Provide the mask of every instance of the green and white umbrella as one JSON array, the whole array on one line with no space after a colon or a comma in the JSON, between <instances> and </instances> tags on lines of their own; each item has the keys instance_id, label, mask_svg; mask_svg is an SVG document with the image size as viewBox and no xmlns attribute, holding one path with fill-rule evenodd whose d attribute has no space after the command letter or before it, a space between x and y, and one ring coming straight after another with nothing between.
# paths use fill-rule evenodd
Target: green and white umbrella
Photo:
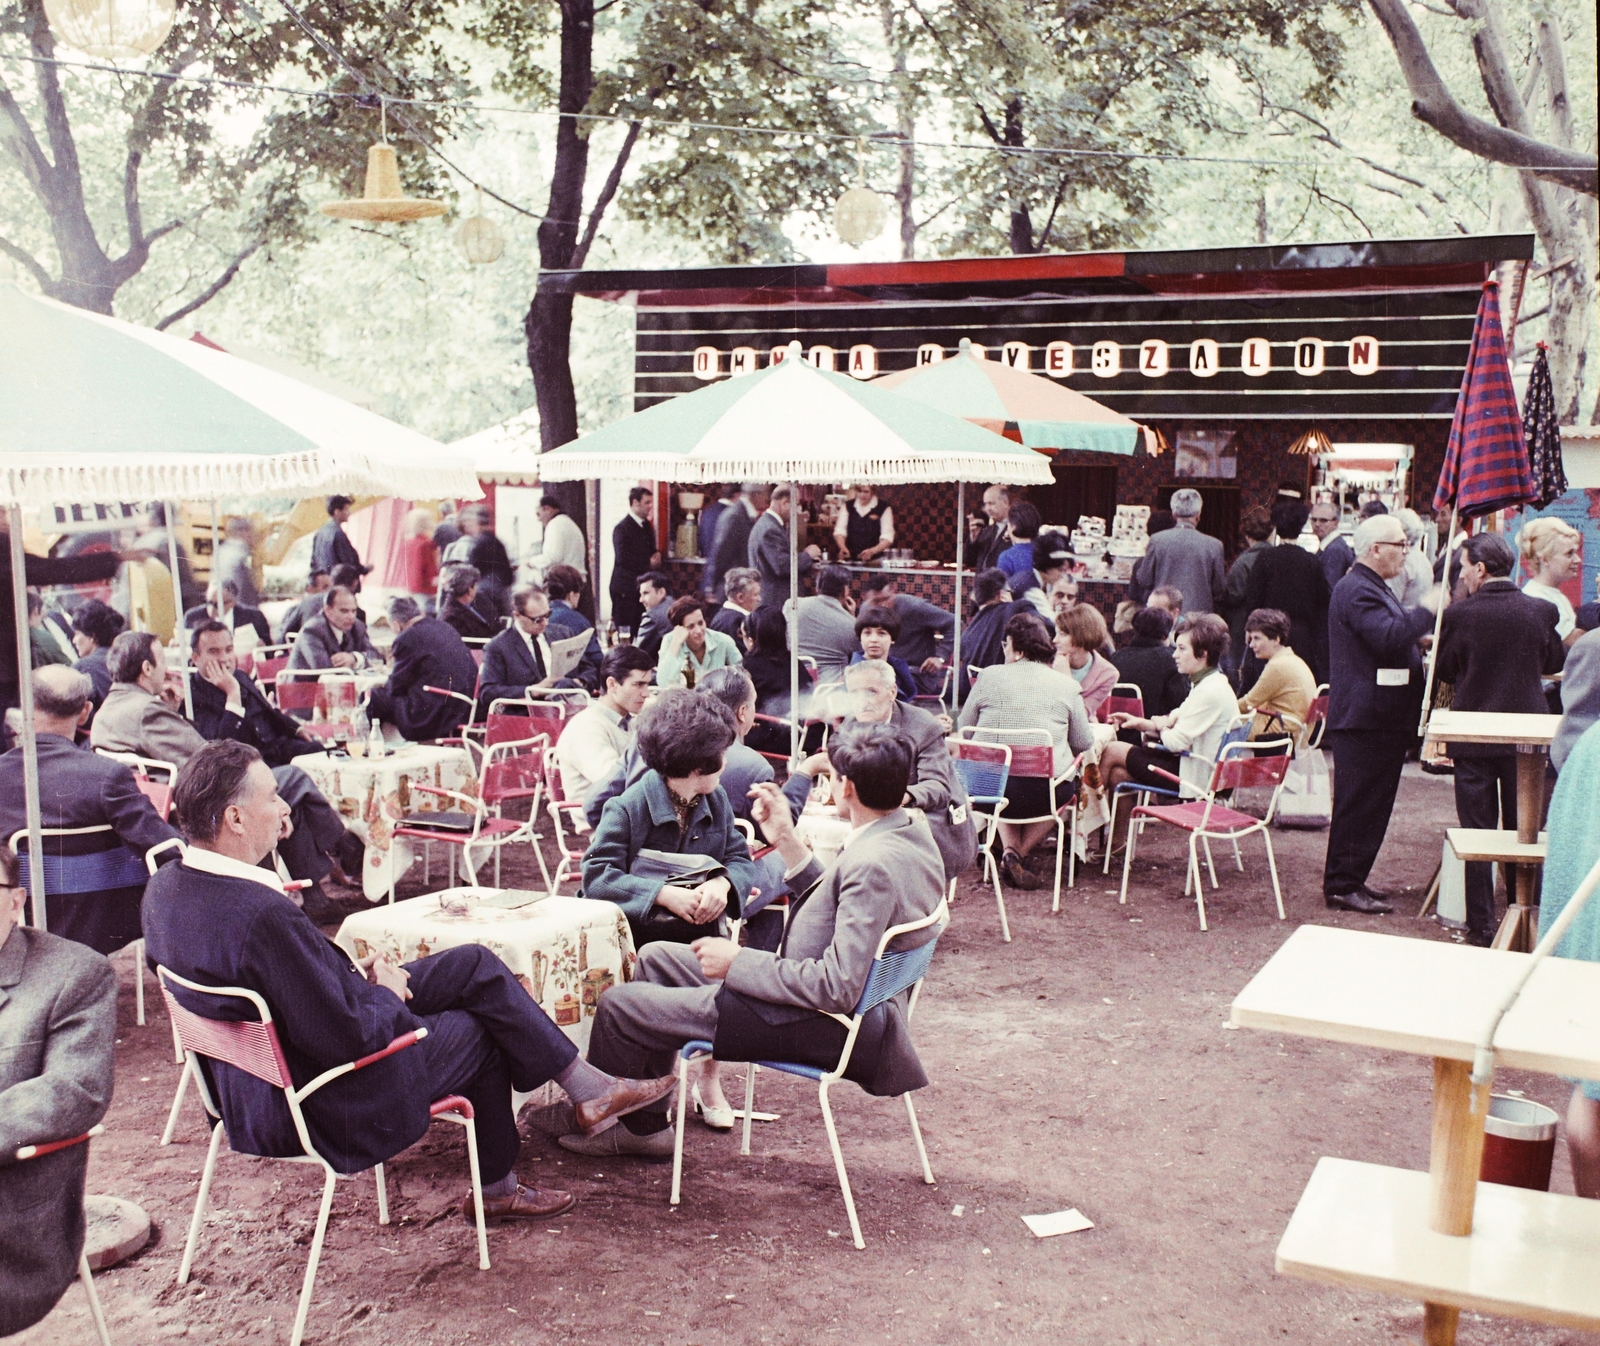
<instances>
[{"instance_id":1,"label":"green and white umbrella","mask_svg":"<svg viewBox=\"0 0 1600 1346\"><path fill-rule=\"evenodd\" d=\"M792 342L783 360L760 372L723 381L655 405L542 456L540 465L542 481L606 478L664 480L681 482L770 481L813 484L864 481L887 485L951 481L958 483L954 659L959 666L961 589L964 530L963 483L970 480L1013 485L1052 483L1050 462L1036 452L946 412L849 377L815 369L803 360L800 342ZM790 510L791 602L798 600L798 510ZM791 705L798 706L798 663L791 616Z\"/></svg>"},{"instance_id":2,"label":"green and white umbrella","mask_svg":"<svg viewBox=\"0 0 1600 1346\"><path fill-rule=\"evenodd\" d=\"M21 508L70 503L199 500L244 496L298 496L340 491L424 498L447 495L476 500L483 495L471 462L427 437L282 374L206 346L24 293L13 285L0 285L0 504L8 514L31 856L41 855L36 752L32 711ZM43 865L30 865L35 922L44 925ZM175 532L169 508L172 578L177 581Z\"/></svg>"}]
</instances>

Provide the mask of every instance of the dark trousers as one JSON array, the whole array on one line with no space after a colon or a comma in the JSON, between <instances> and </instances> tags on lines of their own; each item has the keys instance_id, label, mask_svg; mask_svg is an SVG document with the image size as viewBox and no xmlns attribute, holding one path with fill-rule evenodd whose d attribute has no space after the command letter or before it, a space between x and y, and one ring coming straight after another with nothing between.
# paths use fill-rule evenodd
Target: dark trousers
<instances>
[{"instance_id":1,"label":"dark trousers","mask_svg":"<svg viewBox=\"0 0 1600 1346\"><path fill-rule=\"evenodd\" d=\"M333 865L329 855L338 854L347 834L343 820L305 771L291 764L274 769L279 795L291 810L292 834L278 843L277 850L292 878L319 880L330 872Z\"/></svg>"},{"instance_id":2,"label":"dark trousers","mask_svg":"<svg viewBox=\"0 0 1600 1346\"><path fill-rule=\"evenodd\" d=\"M1340 730L1327 733L1327 744L1333 752L1335 767L1333 808L1328 837L1323 886L1325 895L1346 895L1364 886L1384 841L1407 752L1414 738L1411 732L1397 727L1392 730Z\"/></svg>"},{"instance_id":3,"label":"dark trousers","mask_svg":"<svg viewBox=\"0 0 1600 1346\"><path fill-rule=\"evenodd\" d=\"M521 1143L511 1105L511 1089L528 1092L558 1076L577 1056L577 1048L531 998L499 957L480 945L453 948L405 965L410 975L410 1010L425 1022L430 1034L415 1047L427 1056L431 1099L457 1094L469 1100L474 1110L482 1182L489 1185L505 1177L514 1167Z\"/></svg>"},{"instance_id":4,"label":"dark trousers","mask_svg":"<svg viewBox=\"0 0 1600 1346\"><path fill-rule=\"evenodd\" d=\"M1458 818L1463 828L1517 828L1517 759L1513 753L1499 756L1454 756L1454 781ZM1474 934L1486 937L1493 935L1497 924L1492 863L1470 862L1465 865L1465 897L1468 927Z\"/></svg>"}]
</instances>

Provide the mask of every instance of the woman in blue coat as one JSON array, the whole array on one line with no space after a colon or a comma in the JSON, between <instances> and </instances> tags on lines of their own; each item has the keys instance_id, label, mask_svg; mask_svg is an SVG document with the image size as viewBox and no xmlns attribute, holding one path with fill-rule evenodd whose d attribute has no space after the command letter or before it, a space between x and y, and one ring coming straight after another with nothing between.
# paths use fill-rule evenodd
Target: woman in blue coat
<instances>
[{"instance_id":1,"label":"woman in blue coat","mask_svg":"<svg viewBox=\"0 0 1600 1346\"><path fill-rule=\"evenodd\" d=\"M638 717L637 749L649 769L637 782L606 804L583 863L583 891L585 897L614 902L625 912L637 946L659 941L686 943L721 932L725 918L739 918L757 872L743 834L734 825L734 810L719 783L727 751L736 738L734 716L719 700L685 689L668 689ZM666 883L659 877L633 873L641 852L648 849L710 858L726 872L693 886ZM714 1129L731 1130L735 1116L723 1095L713 1062L707 1062L694 1092L695 1108Z\"/></svg>"}]
</instances>

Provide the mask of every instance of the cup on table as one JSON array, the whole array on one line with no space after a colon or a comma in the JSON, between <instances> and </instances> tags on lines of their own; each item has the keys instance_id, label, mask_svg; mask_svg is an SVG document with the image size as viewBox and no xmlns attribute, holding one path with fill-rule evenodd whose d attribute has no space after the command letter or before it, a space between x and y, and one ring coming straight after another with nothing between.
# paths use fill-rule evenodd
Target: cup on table
<instances>
[{"instance_id":1,"label":"cup on table","mask_svg":"<svg viewBox=\"0 0 1600 1346\"><path fill-rule=\"evenodd\" d=\"M366 756L367 745L366 741L358 736L351 734L346 743L346 750L351 757L362 757Z\"/></svg>"}]
</instances>

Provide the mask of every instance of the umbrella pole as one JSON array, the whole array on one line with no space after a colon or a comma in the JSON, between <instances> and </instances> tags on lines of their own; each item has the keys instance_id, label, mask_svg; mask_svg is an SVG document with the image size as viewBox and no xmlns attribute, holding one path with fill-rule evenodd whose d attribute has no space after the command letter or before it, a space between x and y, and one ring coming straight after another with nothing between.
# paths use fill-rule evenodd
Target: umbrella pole
<instances>
[{"instance_id":1,"label":"umbrella pole","mask_svg":"<svg viewBox=\"0 0 1600 1346\"><path fill-rule=\"evenodd\" d=\"M790 592L787 617L791 692L791 771L800 761L798 621L799 576L798 569L800 507L798 497L798 483L790 482L788 486L790 510L789 526Z\"/></svg>"},{"instance_id":2,"label":"umbrella pole","mask_svg":"<svg viewBox=\"0 0 1600 1346\"><path fill-rule=\"evenodd\" d=\"M1429 653L1418 731L1418 736L1424 736L1430 713L1435 670L1439 649L1444 611L1450 600L1449 575L1449 562L1450 548L1456 532L1459 504L1452 505L1451 521L1445 546L1445 563L1442 579L1443 592L1436 615L1432 646Z\"/></svg>"},{"instance_id":3,"label":"umbrella pole","mask_svg":"<svg viewBox=\"0 0 1600 1346\"><path fill-rule=\"evenodd\" d=\"M166 527L175 616L172 644L175 649L179 646L185 629L176 533L177 501L167 501L166 506ZM186 673L183 681L187 716L192 723L194 717L191 681Z\"/></svg>"},{"instance_id":4,"label":"umbrella pole","mask_svg":"<svg viewBox=\"0 0 1600 1346\"><path fill-rule=\"evenodd\" d=\"M952 709L959 706L960 698L962 614L962 575L964 563L965 522L964 509L964 482L958 481L956 520L956 559L953 606L954 620L952 657L954 662L954 673L951 687Z\"/></svg>"},{"instance_id":5,"label":"umbrella pole","mask_svg":"<svg viewBox=\"0 0 1600 1346\"><path fill-rule=\"evenodd\" d=\"M34 927L46 928L46 898L44 888L42 825L31 669L31 641L27 615L26 558L23 545L23 525L20 507L12 504L8 509L9 540L13 594L24 774L25 812L28 836L29 882Z\"/></svg>"},{"instance_id":6,"label":"umbrella pole","mask_svg":"<svg viewBox=\"0 0 1600 1346\"><path fill-rule=\"evenodd\" d=\"M216 580L216 560L219 544L218 510L216 501L213 497L210 504L211 544L211 558L212 580Z\"/></svg>"}]
</instances>

